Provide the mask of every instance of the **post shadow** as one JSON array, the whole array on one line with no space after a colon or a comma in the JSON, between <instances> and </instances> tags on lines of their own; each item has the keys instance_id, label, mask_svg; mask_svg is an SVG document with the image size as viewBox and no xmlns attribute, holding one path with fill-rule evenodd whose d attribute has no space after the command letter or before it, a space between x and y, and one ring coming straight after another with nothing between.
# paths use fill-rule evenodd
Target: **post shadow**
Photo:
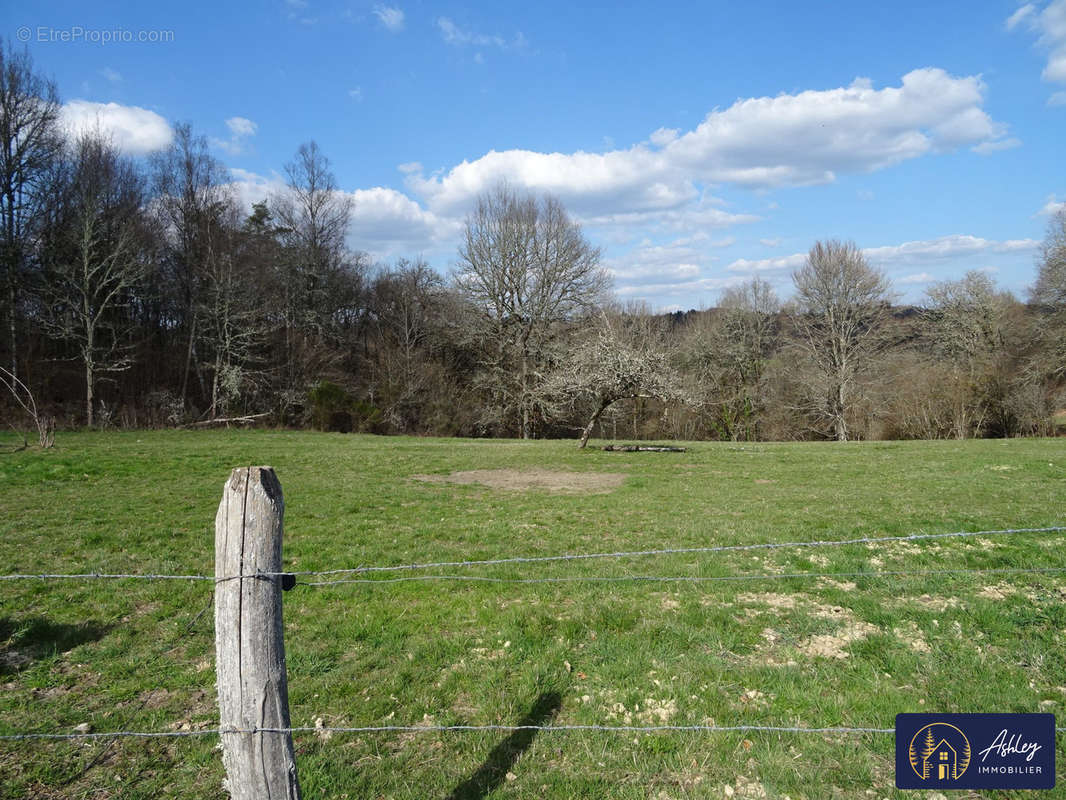
<instances>
[{"instance_id":1,"label":"post shadow","mask_svg":"<svg viewBox=\"0 0 1066 800\"><path fill-rule=\"evenodd\" d=\"M530 747L538 731L530 729L521 729L514 731L493 749L478 769L466 780L460 784L452 791L446 800L481 800L504 781L507 773L521 754ZM556 714L562 705L562 696L555 691L540 694L530 711L515 725L520 726L545 726Z\"/></svg>"},{"instance_id":2,"label":"post shadow","mask_svg":"<svg viewBox=\"0 0 1066 800\"><path fill-rule=\"evenodd\" d=\"M13 618L4 616L0 621L0 677L16 673L38 659L65 652L83 643L100 640L111 630L112 626L93 621L88 621L76 624L57 623L42 617Z\"/></svg>"}]
</instances>

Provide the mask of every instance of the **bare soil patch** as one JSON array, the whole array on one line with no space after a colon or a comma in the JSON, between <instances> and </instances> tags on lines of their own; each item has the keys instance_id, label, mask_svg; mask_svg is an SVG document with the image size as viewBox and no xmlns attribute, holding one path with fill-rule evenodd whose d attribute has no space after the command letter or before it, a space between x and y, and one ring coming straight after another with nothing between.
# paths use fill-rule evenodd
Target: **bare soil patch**
<instances>
[{"instance_id":1,"label":"bare soil patch","mask_svg":"<svg viewBox=\"0 0 1066 800\"><path fill-rule=\"evenodd\" d=\"M606 493L622 485L626 477L625 473L560 471L540 469L523 470L507 469L475 470L453 472L448 475L412 475L413 480L439 484L479 485L502 490L524 490L537 489L565 493Z\"/></svg>"}]
</instances>

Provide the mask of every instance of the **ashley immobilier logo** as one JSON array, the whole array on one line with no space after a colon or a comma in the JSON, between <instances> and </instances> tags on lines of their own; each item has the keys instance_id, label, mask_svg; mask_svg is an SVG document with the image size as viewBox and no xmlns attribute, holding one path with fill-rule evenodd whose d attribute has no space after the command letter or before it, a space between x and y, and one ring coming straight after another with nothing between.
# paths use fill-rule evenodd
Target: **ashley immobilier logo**
<instances>
[{"instance_id":1,"label":"ashley immobilier logo","mask_svg":"<svg viewBox=\"0 0 1066 800\"><path fill-rule=\"evenodd\" d=\"M1053 714L899 714L896 718L896 787L902 789L1048 789L1055 786L1055 718Z\"/></svg>"}]
</instances>

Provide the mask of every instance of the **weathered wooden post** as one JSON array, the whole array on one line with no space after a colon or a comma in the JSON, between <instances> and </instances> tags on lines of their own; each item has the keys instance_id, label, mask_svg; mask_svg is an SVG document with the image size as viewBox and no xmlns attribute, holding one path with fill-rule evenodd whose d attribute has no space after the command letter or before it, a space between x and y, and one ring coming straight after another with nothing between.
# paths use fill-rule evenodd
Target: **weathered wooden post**
<instances>
[{"instance_id":1,"label":"weathered wooden post","mask_svg":"<svg viewBox=\"0 0 1066 800\"><path fill-rule=\"evenodd\" d=\"M282 537L284 504L280 483L271 467L235 468L226 484L216 518L216 576L215 601L216 665L223 761L227 776L226 786L233 800L299 800L300 794L291 734L260 731L290 727L282 620L282 578L277 575L256 575L281 572ZM226 733L227 729L257 732Z\"/></svg>"}]
</instances>

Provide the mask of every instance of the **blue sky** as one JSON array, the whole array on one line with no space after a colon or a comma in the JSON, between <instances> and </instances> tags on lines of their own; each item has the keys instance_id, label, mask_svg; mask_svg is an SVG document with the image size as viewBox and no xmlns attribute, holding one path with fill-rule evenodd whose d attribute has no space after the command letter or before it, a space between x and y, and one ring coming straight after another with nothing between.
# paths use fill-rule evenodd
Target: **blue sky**
<instances>
[{"instance_id":1,"label":"blue sky","mask_svg":"<svg viewBox=\"0 0 1066 800\"><path fill-rule=\"evenodd\" d=\"M603 253L621 299L646 301L655 309L711 307L724 287L759 274L788 297L791 273L817 238L854 239L892 279L903 300L919 300L931 281L957 278L969 269L990 269L1000 284L1024 296L1049 216L1066 201L1066 0L905 3L661 3L649 6L544 2L533 4L280 0L252 5L185 2L179 10L139 3L46 2L5 9L0 36L28 46L39 68L56 79L71 127L100 122L128 152L141 156L168 144L172 124L186 121L209 139L247 203L278 189L284 166L301 142L314 138L331 160L340 185L355 201L351 245L381 259L422 255L443 273L454 263L458 233L476 195L500 182L557 194Z\"/></svg>"}]
</instances>

